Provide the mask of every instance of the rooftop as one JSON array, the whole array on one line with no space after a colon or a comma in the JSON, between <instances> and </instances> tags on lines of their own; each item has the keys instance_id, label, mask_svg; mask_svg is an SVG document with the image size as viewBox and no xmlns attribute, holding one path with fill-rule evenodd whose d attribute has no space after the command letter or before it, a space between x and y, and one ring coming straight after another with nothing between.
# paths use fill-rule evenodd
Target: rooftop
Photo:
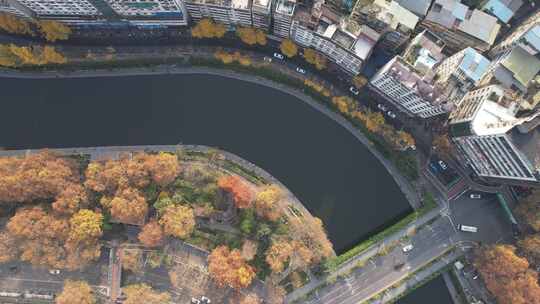
<instances>
[{"instance_id":1,"label":"rooftop","mask_svg":"<svg viewBox=\"0 0 540 304\"><path fill-rule=\"evenodd\" d=\"M360 33L356 42L353 47L353 50L356 55L363 60L367 60L380 36L377 32L365 25L362 25L361 28Z\"/></svg>"},{"instance_id":2,"label":"rooftop","mask_svg":"<svg viewBox=\"0 0 540 304\"><path fill-rule=\"evenodd\" d=\"M476 83L481 79L488 69L491 62L483 56L476 50L470 47L464 50L464 56L459 66L459 68L465 75Z\"/></svg>"},{"instance_id":3,"label":"rooftop","mask_svg":"<svg viewBox=\"0 0 540 304\"><path fill-rule=\"evenodd\" d=\"M419 17L399 4L398 2L394 1L389 2L385 0L375 0L374 4L381 8L381 9L377 17L381 20L388 24L392 29L397 29L400 25L404 26L410 30L414 30L416 26L419 21Z\"/></svg>"},{"instance_id":4,"label":"rooftop","mask_svg":"<svg viewBox=\"0 0 540 304\"><path fill-rule=\"evenodd\" d=\"M497 23L497 18L481 11L477 9L471 10L459 0L436 0L425 19L434 22L450 29L456 29L461 31L485 42L491 45L493 44L501 26Z\"/></svg>"},{"instance_id":5,"label":"rooftop","mask_svg":"<svg viewBox=\"0 0 540 304\"><path fill-rule=\"evenodd\" d=\"M275 3L275 12L287 15L293 15L295 10L296 2L295 0L277 0Z\"/></svg>"},{"instance_id":6,"label":"rooftop","mask_svg":"<svg viewBox=\"0 0 540 304\"><path fill-rule=\"evenodd\" d=\"M399 56L395 56L393 60L387 64L384 69L387 69L383 72L388 72L391 76L405 86L412 90L425 101L435 105L443 104L447 101L442 94L442 92L439 88L424 80L414 69L414 68Z\"/></svg>"},{"instance_id":7,"label":"rooftop","mask_svg":"<svg viewBox=\"0 0 540 304\"><path fill-rule=\"evenodd\" d=\"M408 10L416 14L417 15L422 17L426 15L429 8L431 4L432 0L394 0L397 2L403 7Z\"/></svg>"},{"instance_id":8,"label":"rooftop","mask_svg":"<svg viewBox=\"0 0 540 304\"><path fill-rule=\"evenodd\" d=\"M518 9L522 6L523 2L522 0L490 0L486 2L482 8L482 10L486 11L495 16L504 23L508 23Z\"/></svg>"},{"instance_id":9,"label":"rooftop","mask_svg":"<svg viewBox=\"0 0 540 304\"><path fill-rule=\"evenodd\" d=\"M205 4L222 6L225 7L229 7L237 9L250 9L251 4L251 0L187 0L188 2Z\"/></svg>"},{"instance_id":10,"label":"rooftop","mask_svg":"<svg viewBox=\"0 0 540 304\"><path fill-rule=\"evenodd\" d=\"M515 46L512 50L508 55L501 63L503 66L511 72L516 80L520 82L523 86L528 87L529 83L533 80L540 70L540 60L526 51L520 46Z\"/></svg>"},{"instance_id":11,"label":"rooftop","mask_svg":"<svg viewBox=\"0 0 540 304\"><path fill-rule=\"evenodd\" d=\"M534 55L538 54L540 51L540 24L537 24L530 29L525 33L521 39L521 44L523 48L531 54Z\"/></svg>"},{"instance_id":12,"label":"rooftop","mask_svg":"<svg viewBox=\"0 0 540 304\"><path fill-rule=\"evenodd\" d=\"M509 134L512 142L523 156L528 160L535 170L538 170L540 167L540 128L536 127L526 133L520 133L519 127L513 129Z\"/></svg>"},{"instance_id":13,"label":"rooftop","mask_svg":"<svg viewBox=\"0 0 540 304\"><path fill-rule=\"evenodd\" d=\"M253 0L253 5L255 6L264 7L266 8L270 6L271 5L271 1L269 0Z\"/></svg>"}]
</instances>

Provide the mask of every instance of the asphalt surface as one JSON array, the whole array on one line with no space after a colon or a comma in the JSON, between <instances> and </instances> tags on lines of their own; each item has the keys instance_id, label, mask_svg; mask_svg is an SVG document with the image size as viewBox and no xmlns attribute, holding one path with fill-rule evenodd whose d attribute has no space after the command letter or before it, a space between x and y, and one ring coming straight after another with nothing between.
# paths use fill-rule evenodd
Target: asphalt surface
<instances>
[{"instance_id":1,"label":"asphalt surface","mask_svg":"<svg viewBox=\"0 0 540 304\"><path fill-rule=\"evenodd\" d=\"M447 217L440 217L432 223L424 226L413 236L409 239L404 239L386 255L382 255L368 262L362 267L356 270L349 276L343 279L339 279L333 284L320 290L305 303L312 304L355 304L366 300L376 293L383 290L422 267L426 262L438 256L451 246L453 242L452 237L455 233L454 229ZM403 247L409 244L413 244L413 249L405 254L403 251ZM404 264L399 268L395 267L400 264Z\"/></svg>"}]
</instances>

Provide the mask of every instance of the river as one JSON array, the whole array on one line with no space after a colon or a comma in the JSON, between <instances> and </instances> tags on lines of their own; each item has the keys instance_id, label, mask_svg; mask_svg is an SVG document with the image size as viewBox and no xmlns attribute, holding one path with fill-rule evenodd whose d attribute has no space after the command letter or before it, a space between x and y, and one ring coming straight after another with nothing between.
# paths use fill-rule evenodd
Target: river
<instances>
[{"instance_id":1,"label":"river","mask_svg":"<svg viewBox=\"0 0 540 304\"><path fill-rule=\"evenodd\" d=\"M20 79L1 79L2 109L0 116L0 147L12 149L52 147L69 147L156 144L198 144L218 147L238 155L265 169L285 184L306 206L312 213L322 219L337 252L343 251L370 234L411 211L410 206L392 177L370 152L344 128L311 107L292 96L277 90L247 82L209 75L164 75L158 76L108 77L103 78L26 80Z\"/></svg>"}]
</instances>

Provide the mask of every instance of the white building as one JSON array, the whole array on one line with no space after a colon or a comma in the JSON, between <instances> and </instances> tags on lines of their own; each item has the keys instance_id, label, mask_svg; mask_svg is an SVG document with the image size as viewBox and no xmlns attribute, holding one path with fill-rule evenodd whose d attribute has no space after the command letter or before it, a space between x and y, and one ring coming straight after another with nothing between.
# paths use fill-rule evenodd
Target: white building
<instances>
[{"instance_id":1,"label":"white building","mask_svg":"<svg viewBox=\"0 0 540 304\"><path fill-rule=\"evenodd\" d=\"M478 84L488 70L490 63L490 61L473 48L468 47L442 61L435 69L435 83L442 89L449 102L458 103L467 92Z\"/></svg>"},{"instance_id":2,"label":"white building","mask_svg":"<svg viewBox=\"0 0 540 304\"><path fill-rule=\"evenodd\" d=\"M74 20L87 18L92 19L99 18L102 14L90 1L86 0L16 0L12 2L14 5L19 4L39 18L46 18L64 20L68 21L72 19Z\"/></svg>"},{"instance_id":3,"label":"white building","mask_svg":"<svg viewBox=\"0 0 540 304\"><path fill-rule=\"evenodd\" d=\"M310 30L298 21L294 21L292 26L291 37L295 42L304 47L308 48L312 48L320 52L347 72L353 75L359 74L363 66L363 64L370 56L376 43L380 36L378 33L366 26L363 26L354 34L345 29L345 24L340 25L336 24L326 25L322 22L316 30Z\"/></svg>"},{"instance_id":4,"label":"white building","mask_svg":"<svg viewBox=\"0 0 540 304\"><path fill-rule=\"evenodd\" d=\"M279 37L285 38L289 38L290 33L294 14L296 5L296 0L274 0L273 21L273 34Z\"/></svg>"},{"instance_id":5,"label":"white building","mask_svg":"<svg viewBox=\"0 0 540 304\"><path fill-rule=\"evenodd\" d=\"M474 170L478 176L488 179L494 179L516 184L540 182L540 177L538 169L540 164L540 131L537 127L540 122L536 114L532 116L520 118L516 117L516 113L519 107L513 100L505 95L504 88L496 85L492 85L469 92L464 98L460 105L450 116L450 132L457 147L461 154Z\"/></svg>"},{"instance_id":6,"label":"white building","mask_svg":"<svg viewBox=\"0 0 540 304\"><path fill-rule=\"evenodd\" d=\"M133 0L129 1L121 0L105 0L114 11L120 16L129 20L131 23L139 25L151 25L155 24L177 26L187 25L187 13L182 2L179 0Z\"/></svg>"},{"instance_id":7,"label":"white building","mask_svg":"<svg viewBox=\"0 0 540 304\"><path fill-rule=\"evenodd\" d=\"M370 87L387 100L395 105L400 109L411 116L415 116L423 118L428 118L449 112L451 107L447 105L446 100L442 93L437 87L426 81L417 73L414 68L399 56L396 56L375 74L370 81Z\"/></svg>"},{"instance_id":8,"label":"white building","mask_svg":"<svg viewBox=\"0 0 540 304\"><path fill-rule=\"evenodd\" d=\"M253 26L251 4L251 0L184 0L185 6L192 20L197 21L203 18L210 18L219 23L227 25Z\"/></svg>"}]
</instances>

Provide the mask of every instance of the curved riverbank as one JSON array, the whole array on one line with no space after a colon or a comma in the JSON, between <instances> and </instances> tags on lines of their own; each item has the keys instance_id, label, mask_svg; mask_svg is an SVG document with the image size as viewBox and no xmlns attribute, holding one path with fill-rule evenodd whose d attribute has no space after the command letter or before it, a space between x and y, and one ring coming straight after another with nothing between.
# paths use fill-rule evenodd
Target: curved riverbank
<instances>
[{"instance_id":1,"label":"curved riverbank","mask_svg":"<svg viewBox=\"0 0 540 304\"><path fill-rule=\"evenodd\" d=\"M215 68L199 67L191 67L163 65L159 65L151 68L125 68L110 70L97 70L57 71L28 72L8 70L0 70L0 78L32 79L82 78L111 77L138 76L161 75L167 74L176 75L183 75L198 74L219 76L244 81L272 88L293 96L330 118L344 128L365 146L383 165L398 185L413 209L418 209L422 205L418 193L409 182L388 159L383 156L373 145L369 139L345 118L309 96L298 90L281 83L276 82L260 76Z\"/></svg>"}]
</instances>

